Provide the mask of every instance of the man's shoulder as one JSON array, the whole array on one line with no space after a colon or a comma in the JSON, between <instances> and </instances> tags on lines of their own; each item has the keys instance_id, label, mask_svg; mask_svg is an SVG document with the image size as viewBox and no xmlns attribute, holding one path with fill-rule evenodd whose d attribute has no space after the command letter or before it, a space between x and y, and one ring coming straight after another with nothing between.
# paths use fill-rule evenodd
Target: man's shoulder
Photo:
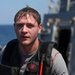
<instances>
[{"instance_id":1,"label":"man's shoulder","mask_svg":"<svg viewBox=\"0 0 75 75\"><path fill-rule=\"evenodd\" d=\"M53 63L54 61L55 60L61 58L63 58L62 55L57 49L53 48L52 51L52 55L51 53L52 59L51 59Z\"/></svg>"},{"instance_id":2,"label":"man's shoulder","mask_svg":"<svg viewBox=\"0 0 75 75\"><path fill-rule=\"evenodd\" d=\"M57 49L57 45L56 42L51 41L39 40L41 44L42 43L44 45L48 45L50 47Z\"/></svg>"},{"instance_id":3,"label":"man's shoulder","mask_svg":"<svg viewBox=\"0 0 75 75\"><path fill-rule=\"evenodd\" d=\"M10 40L3 48L2 51L2 56L5 52L5 55L7 53L11 53L18 44L18 40L16 39L12 39L14 40Z\"/></svg>"},{"instance_id":4,"label":"man's shoulder","mask_svg":"<svg viewBox=\"0 0 75 75\"><path fill-rule=\"evenodd\" d=\"M18 41L18 39L14 39L10 40L7 44L12 43L17 43Z\"/></svg>"},{"instance_id":5,"label":"man's shoulder","mask_svg":"<svg viewBox=\"0 0 75 75\"><path fill-rule=\"evenodd\" d=\"M3 61L4 63L5 60L10 58L11 56L11 54L12 56L15 50L15 52L18 51L18 40L16 39L12 39L14 40L11 40L6 44L4 48L1 56L2 56L1 59L1 63Z\"/></svg>"},{"instance_id":6,"label":"man's shoulder","mask_svg":"<svg viewBox=\"0 0 75 75\"><path fill-rule=\"evenodd\" d=\"M52 55L55 55L57 53L61 53L55 48L53 48L52 51Z\"/></svg>"}]
</instances>

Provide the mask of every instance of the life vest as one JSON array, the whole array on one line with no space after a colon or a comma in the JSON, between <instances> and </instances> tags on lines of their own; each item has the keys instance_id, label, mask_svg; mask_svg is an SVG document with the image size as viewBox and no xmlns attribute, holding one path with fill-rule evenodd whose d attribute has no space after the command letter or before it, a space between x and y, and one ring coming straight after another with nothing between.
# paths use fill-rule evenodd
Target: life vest
<instances>
[{"instance_id":1,"label":"life vest","mask_svg":"<svg viewBox=\"0 0 75 75\"><path fill-rule=\"evenodd\" d=\"M53 42L47 42L40 40L40 43L39 48L37 52L32 58L27 65L27 66L24 73L26 74L24 75L51 75L51 69L52 67L50 62L51 60L51 56L52 48L56 46L57 45ZM5 49L3 54L2 61L1 60L2 64L0 66L0 72L1 74L0 75L21 75L19 71L20 69L21 60L21 56L18 49L18 40L16 39L11 41L7 44L7 45Z\"/></svg>"}]
</instances>

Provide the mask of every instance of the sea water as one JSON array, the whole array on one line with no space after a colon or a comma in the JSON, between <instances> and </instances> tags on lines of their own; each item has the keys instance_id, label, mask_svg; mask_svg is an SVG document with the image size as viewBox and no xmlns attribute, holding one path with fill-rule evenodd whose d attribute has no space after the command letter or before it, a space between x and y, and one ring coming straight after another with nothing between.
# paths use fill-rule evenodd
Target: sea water
<instances>
[{"instance_id":1,"label":"sea water","mask_svg":"<svg viewBox=\"0 0 75 75\"><path fill-rule=\"evenodd\" d=\"M16 38L15 31L14 32L14 27L11 23L10 25L0 25L0 45L4 46L5 45L9 42L7 41L9 41Z\"/></svg>"}]
</instances>

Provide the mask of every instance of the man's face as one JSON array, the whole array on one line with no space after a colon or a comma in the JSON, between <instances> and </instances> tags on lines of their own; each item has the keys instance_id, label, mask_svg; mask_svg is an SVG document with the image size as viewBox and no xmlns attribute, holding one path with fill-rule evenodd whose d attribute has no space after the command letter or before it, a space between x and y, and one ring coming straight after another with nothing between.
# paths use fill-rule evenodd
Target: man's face
<instances>
[{"instance_id":1,"label":"man's face","mask_svg":"<svg viewBox=\"0 0 75 75\"><path fill-rule=\"evenodd\" d=\"M37 22L33 17L34 16L32 16L28 14L27 14L25 18L25 16L20 18L16 23L15 26L14 26L17 37L20 43L20 44L24 45L28 45L32 43L32 42L38 38L38 35L41 31L42 27L41 23L39 26Z\"/></svg>"}]
</instances>

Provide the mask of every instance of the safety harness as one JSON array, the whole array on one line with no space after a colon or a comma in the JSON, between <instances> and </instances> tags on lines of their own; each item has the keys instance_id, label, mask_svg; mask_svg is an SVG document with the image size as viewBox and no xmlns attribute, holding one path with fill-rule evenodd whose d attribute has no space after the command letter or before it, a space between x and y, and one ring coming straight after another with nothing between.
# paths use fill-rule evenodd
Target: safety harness
<instances>
[{"instance_id":1,"label":"safety harness","mask_svg":"<svg viewBox=\"0 0 75 75\"><path fill-rule=\"evenodd\" d=\"M52 48L56 47L56 44L53 42L47 42L40 40L40 43L39 48L37 52L32 58L27 65L27 66L24 72L24 75L51 75L51 70L52 66L50 60L51 62L51 56ZM18 40L16 39L11 41L10 41L7 45L4 51L2 59L2 64L0 64L0 75L22 75L20 72L21 65L20 67L21 61L21 57L18 50Z\"/></svg>"}]
</instances>

